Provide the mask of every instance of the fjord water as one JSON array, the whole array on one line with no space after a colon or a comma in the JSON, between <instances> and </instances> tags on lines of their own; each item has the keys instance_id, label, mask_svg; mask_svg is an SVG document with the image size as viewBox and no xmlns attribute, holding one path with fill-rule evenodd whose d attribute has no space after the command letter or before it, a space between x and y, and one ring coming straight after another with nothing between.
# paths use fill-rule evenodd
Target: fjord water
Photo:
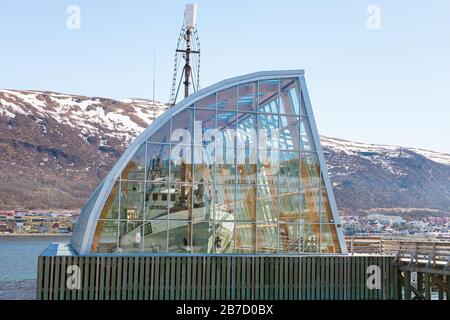
<instances>
[{"instance_id":1,"label":"fjord water","mask_svg":"<svg viewBox=\"0 0 450 320\"><path fill-rule=\"evenodd\" d=\"M0 236L0 300L35 299L36 292L37 262L37 258L46 248L50 243L66 243L70 241L70 237L51 237L44 236L34 237L30 236L26 237L20 237Z\"/></svg>"}]
</instances>

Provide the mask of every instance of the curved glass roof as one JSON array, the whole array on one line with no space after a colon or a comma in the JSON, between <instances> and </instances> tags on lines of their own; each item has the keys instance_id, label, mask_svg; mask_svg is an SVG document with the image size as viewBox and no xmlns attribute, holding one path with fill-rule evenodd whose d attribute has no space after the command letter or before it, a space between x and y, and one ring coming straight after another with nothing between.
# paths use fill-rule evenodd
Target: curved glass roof
<instances>
[{"instance_id":1,"label":"curved glass roof","mask_svg":"<svg viewBox=\"0 0 450 320\"><path fill-rule=\"evenodd\" d=\"M157 253L162 254L276 254L347 253L339 226L339 219L302 71L286 71L260 72L226 80L193 94L155 120L128 148L99 187L94 192L86 204L74 229L72 245L79 254Z\"/></svg>"}]
</instances>

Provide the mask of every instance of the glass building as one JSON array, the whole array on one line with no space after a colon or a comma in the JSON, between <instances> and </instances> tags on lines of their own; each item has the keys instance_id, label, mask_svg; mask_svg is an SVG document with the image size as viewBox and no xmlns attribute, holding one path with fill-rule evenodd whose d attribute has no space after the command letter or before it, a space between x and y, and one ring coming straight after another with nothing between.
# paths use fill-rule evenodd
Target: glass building
<instances>
[{"instance_id":1,"label":"glass building","mask_svg":"<svg viewBox=\"0 0 450 320\"><path fill-rule=\"evenodd\" d=\"M339 218L302 70L287 71L260 72L225 80L193 94L157 118L128 148L84 206L73 233L72 246L78 254L156 254L326 254L347 253L340 225Z\"/></svg>"}]
</instances>

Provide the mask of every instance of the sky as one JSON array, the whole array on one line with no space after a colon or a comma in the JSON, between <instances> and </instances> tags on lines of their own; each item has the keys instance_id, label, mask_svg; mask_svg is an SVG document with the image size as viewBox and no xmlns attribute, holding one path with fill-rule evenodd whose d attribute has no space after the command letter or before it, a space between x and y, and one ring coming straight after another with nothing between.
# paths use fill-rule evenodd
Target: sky
<instances>
[{"instance_id":1,"label":"sky","mask_svg":"<svg viewBox=\"0 0 450 320\"><path fill-rule=\"evenodd\" d=\"M313 109L320 134L355 141L421 148L450 153L450 0L409 1L405 0L314 0L198 0L198 27L201 45L201 86L205 87L226 78L263 70L304 69ZM155 99L168 102L173 68L174 52L182 22L186 1L171 0L161 1L137 0L39 0L3 0L0 12L0 88L44 90L121 99L132 97L153 98L152 79L156 73ZM71 6L79 8L79 28L73 24Z\"/></svg>"}]
</instances>

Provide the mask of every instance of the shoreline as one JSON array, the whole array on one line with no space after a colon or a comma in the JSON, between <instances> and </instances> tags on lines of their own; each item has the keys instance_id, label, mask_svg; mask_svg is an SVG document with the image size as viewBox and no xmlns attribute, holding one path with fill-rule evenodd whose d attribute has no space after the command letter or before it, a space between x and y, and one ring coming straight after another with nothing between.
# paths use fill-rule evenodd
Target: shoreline
<instances>
[{"instance_id":1,"label":"shoreline","mask_svg":"<svg viewBox=\"0 0 450 320\"><path fill-rule=\"evenodd\" d=\"M25 234L0 234L0 238L5 237L67 237L67 238L72 236L72 233L64 234L53 234L31 233L27 233Z\"/></svg>"}]
</instances>

